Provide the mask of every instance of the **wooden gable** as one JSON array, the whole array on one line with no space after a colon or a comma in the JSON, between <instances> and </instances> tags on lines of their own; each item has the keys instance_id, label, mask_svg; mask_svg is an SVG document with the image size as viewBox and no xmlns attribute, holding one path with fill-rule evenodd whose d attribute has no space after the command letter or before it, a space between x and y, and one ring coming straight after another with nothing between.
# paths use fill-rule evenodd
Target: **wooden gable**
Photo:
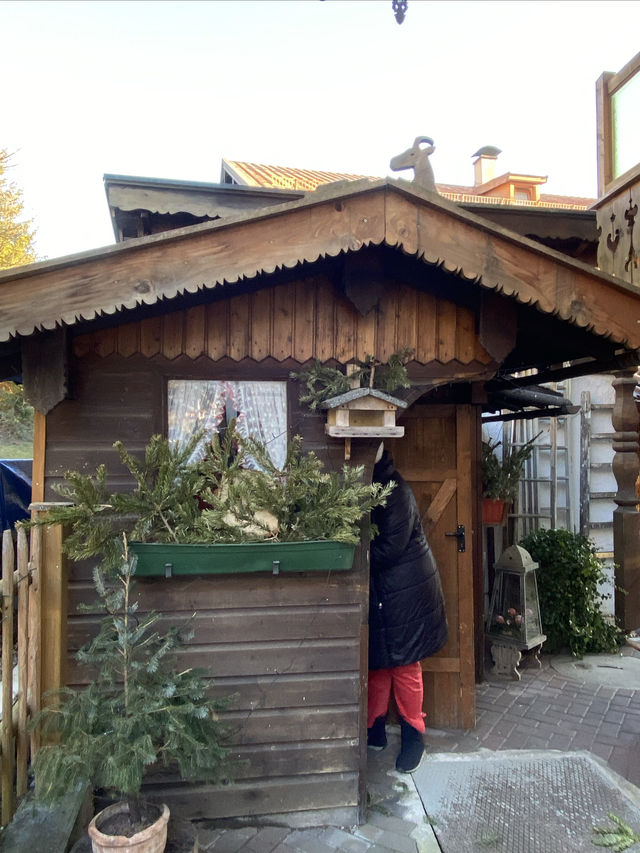
<instances>
[{"instance_id":1,"label":"wooden gable","mask_svg":"<svg viewBox=\"0 0 640 853\"><path fill-rule=\"evenodd\" d=\"M625 348L634 349L640 346L640 329L636 321L639 299L637 289L467 212L433 194L418 190L403 181L385 181L330 185L303 199L270 209L127 242L107 249L0 273L0 342L64 324L71 326L120 311L134 311L178 296L191 297L231 285L241 290L251 280L263 287L272 272L381 245L394 247L426 267L452 275L460 285L475 293L479 287L507 297L522 306L529 306ZM248 307L238 300L239 324L248 317ZM401 322L412 323L410 311L401 311ZM249 348L249 338L237 346ZM324 338L324 327L314 331ZM24 301L25 288L31 299Z\"/></svg>"}]
</instances>

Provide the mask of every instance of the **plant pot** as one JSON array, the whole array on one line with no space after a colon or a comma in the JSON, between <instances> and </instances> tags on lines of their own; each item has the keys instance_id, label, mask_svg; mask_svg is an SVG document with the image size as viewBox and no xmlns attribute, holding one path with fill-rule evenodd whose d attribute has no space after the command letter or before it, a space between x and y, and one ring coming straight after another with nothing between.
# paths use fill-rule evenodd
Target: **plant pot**
<instances>
[{"instance_id":1,"label":"plant pot","mask_svg":"<svg viewBox=\"0 0 640 853\"><path fill-rule=\"evenodd\" d=\"M212 544L145 543L133 542L129 545L130 551L137 556L136 575L141 576L160 576L264 572L277 574L281 572L332 571L349 570L353 564L355 545L326 540L308 540L296 542L259 542Z\"/></svg>"},{"instance_id":2,"label":"plant pot","mask_svg":"<svg viewBox=\"0 0 640 853\"><path fill-rule=\"evenodd\" d=\"M170 814L169 809L166 805L160 806L161 812L160 816L154 823L130 837L122 835L109 835L102 832L100 828L108 819L124 813L128 814L129 810L128 802L118 802L106 808L97 814L91 821L88 828L88 832L91 839L93 853L109 853L121 851L130 851L130 853L161 853L165 850L167 839L167 826Z\"/></svg>"},{"instance_id":3,"label":"plant pot","mask_svg":"<svg viewBox=\"0 0 640 853\"><path fill-rule=\"evenodd\" d=\"M482 518L483 524L502 524L504 520L506 508L506 501L497 499L483 498L482 505Z\"/></svg>"}]
</instances>

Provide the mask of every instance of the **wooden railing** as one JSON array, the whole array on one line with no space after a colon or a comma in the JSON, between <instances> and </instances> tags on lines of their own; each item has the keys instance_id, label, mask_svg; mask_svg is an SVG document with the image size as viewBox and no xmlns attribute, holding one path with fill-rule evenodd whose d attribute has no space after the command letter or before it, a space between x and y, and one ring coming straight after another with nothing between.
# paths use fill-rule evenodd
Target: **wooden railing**
<instances>
[{"instance_id":1,"label":"wooden railing","mask_svg":"<svg viewBox=\"0 0 640 853\"><path fill-rule=\"evenodd\" d=\"M17 800L26 793L30 757L35 754L38 744L37 733L29 733L29 723L40 708L41 696L41 634L42 630L41 587L42 527L33 528L31 532L31 553L24 528L18 527L16 545L10 530L3 531L2 542L2 718L0 730L1 764L1 825L6 826L12 818Z\"/></svg>"}]
</instances>

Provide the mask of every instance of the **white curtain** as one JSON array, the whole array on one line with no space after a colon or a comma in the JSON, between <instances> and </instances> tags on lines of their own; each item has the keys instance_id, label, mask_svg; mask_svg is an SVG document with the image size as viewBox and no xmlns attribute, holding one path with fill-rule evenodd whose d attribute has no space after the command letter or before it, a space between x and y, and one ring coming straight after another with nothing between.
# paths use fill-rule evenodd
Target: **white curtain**
<instances>
[{"instance_id":1,"label":"white curtain","mask_svg":"<svg viewBox=\"0 0 640 853\"><path fill-rule=\"evenodd\" d=\"M237 428L241 435L250 436L264 443L274 464L282 469L286 455L286 382L237 382L213 380L170 380L168 384L168 435L170 442L186 442L196 431L205 430L205 437L202 443L194 452L192 460L197 459L202 453L202 447L212 432L217 432L226 417L227 422L233 417L237 417Z\"/></svg>"},{"instance_id":2,"label":"white curtain","mask_svg":"<svg viewBox=\"0 0 640 853\"><path fill-rule=\"evenodd\" d=\"M287 425L286 400L286 383L280 382L233 382L227 383L230 387L234 409L238 413L237 428L241 435L253 437L265 445L274 464L279 470L283 467L286 455L286 429Z\"/></svg>"}]
</instances>

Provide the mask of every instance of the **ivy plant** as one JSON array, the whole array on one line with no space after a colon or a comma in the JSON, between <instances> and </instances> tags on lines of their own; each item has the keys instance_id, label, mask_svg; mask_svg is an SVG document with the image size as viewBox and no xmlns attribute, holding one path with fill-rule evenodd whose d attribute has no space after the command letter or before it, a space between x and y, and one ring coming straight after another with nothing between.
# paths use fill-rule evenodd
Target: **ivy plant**
<instances>
[{"instance_id":1,"label":"ivy plant","mask_svg":"<svg viewBox=\"0 0 640 853\"><path fill-rule=\"evenodd\" d=\"M567 650L579 659L587 653L615 652L623 639L623 631L614 623L605 618L601 608L603 601L611 597L601 592L601 585L607 579L597 555L595 546L587 537L560 529L539 529L526 536L520 543L538 564L537 579L543 631L547 635L546 650L552 653Z\"/></svg>"}]
</instances>

